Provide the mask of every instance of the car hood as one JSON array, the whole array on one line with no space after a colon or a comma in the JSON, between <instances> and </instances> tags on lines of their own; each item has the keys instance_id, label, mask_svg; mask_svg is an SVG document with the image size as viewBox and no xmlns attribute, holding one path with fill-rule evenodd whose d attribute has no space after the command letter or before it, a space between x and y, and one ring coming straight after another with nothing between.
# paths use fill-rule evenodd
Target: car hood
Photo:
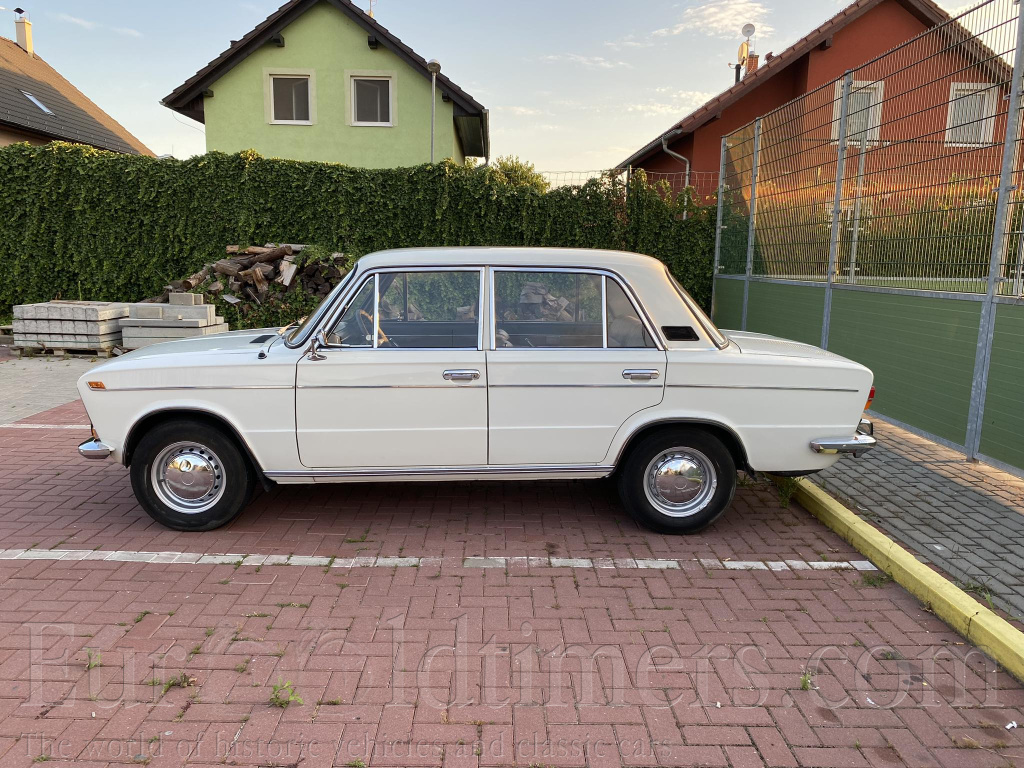
<instances>
[{"instance_id":1,"label":"car hood","mask_svg":"<svg viewBox=\"0 0 1024 768\"><path fill-rule=\"evenodd\" d=\"M125 354L118 359L129 359L137 360L162 356L211 352L226 353L256 352L265 343L274 341L278 336L279 328L265 328L261 329L235 331L206 336L191 337L153 344Z\"/></svg>"},{"instance_id":2,"label":"car hood","mask_svg":"<svg viewBox=\"0 0 1024 768\"><path fill-rule=\"evenodd\" d=\"M745 354L791 357L810 359L844 359L840 356L813 345L763 334L741 331L723 331L731 341L735 343L741 352Z\"/></svg>"}]
</instances>

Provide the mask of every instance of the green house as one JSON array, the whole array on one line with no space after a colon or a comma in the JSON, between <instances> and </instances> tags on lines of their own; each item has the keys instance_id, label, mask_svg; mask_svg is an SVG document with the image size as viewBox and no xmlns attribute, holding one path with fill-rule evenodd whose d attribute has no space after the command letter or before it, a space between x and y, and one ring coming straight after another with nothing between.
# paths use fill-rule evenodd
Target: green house
<instances>
[{"instance_id":1,"label":"green house","mask_svg":"<svg viewBox=\"0 0 1024 768\"><path fill-rule=\"evenodd\" d=\"M236 152L252 148L267 157L336 162L365 167L395 167L417 165L431 160L432 105L435 112L433 138L435 159L489 156L488 111L446 76L438 73L434 88L428 62L349 0L291 0L162 100L162 105L205 124L207 151Z\"/></svg>"}]
</instances>

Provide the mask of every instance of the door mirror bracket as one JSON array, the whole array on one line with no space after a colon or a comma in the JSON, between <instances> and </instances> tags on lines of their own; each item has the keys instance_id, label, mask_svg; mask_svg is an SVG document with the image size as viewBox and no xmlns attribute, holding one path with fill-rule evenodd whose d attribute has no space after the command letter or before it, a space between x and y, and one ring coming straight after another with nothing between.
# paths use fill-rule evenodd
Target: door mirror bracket
<instances>
[{"instance_id":1,"label":"door mirror bracket","mask_svg":"<svg viewBox=\"0 0 1024 768\"><path fill-rule=\"evenodd\" d=\"M311 361L320 361L327 358L320 351L328 346L327 335L325 330L321 329L311 339L307 352L307 359Z\"/></svg>"}]
</instances>

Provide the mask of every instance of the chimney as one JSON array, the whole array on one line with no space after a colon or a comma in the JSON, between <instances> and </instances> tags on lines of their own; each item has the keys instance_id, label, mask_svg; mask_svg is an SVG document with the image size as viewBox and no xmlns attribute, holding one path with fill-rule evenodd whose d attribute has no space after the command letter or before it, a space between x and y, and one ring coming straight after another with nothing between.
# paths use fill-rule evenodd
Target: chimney
<instances>
[{"instance_id":1,"label":"chimney","mask_svg":"<svg viewBox=\"0 0 1024 768\"><path fill-rule=\"evenodd\" d=\"M15 21L16 33L16 40L18 45L30 55L33 55L33 48L31 22L23 16L19 16Z\"/></svg>"},{"instance_id":2,"label":"chimney","mask_svg":"<svg viewBox=\"0 0 1024 768\"><path fill-rule=\"evenodd\" d=\"M757 69L759 58L758 54L749 51L745 61L745 75L750 73Z\"/></svg>"}]
</instances>

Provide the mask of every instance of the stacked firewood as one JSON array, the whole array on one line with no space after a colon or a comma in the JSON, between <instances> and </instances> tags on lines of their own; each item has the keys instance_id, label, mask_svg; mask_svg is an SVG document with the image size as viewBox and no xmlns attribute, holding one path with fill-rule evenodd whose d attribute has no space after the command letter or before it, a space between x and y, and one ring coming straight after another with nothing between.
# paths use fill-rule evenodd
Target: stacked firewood
<instances>
[{"instance_id":1,"label":"stacked firewood","mask_svg":"<svg viewBox=\"0 0 1024 768\"><path fill-rule=\"evenodd\" d=\"M565 297L557 297L552 294L546 284L539 282L525 282L521 288L517 317L507 317L505 319L563 321L573 321L573 303Z\"/></svg>"},{"instance_id":2,"label":"stacked firewood","mask_svg":"<svg viewBox=\"0 0 1024 768\"><path fill-rule=\"evenodd\" d=\"M166 303L169 293L193 291L221 298L232 305L248 302L262 303L273 282L286 291L299 290L316 297L325 297L346 271L347 257L339 253L332 254L332 263L326 265L320 261L303 264L300 254L307 246L296 244L271 244L264 246L241 247L233 244L226 247L226 258L207 264L199 271L184 279L174 281L166 287L163 294L144 300L148 302Z\"/></svg>"}]
</instances>

